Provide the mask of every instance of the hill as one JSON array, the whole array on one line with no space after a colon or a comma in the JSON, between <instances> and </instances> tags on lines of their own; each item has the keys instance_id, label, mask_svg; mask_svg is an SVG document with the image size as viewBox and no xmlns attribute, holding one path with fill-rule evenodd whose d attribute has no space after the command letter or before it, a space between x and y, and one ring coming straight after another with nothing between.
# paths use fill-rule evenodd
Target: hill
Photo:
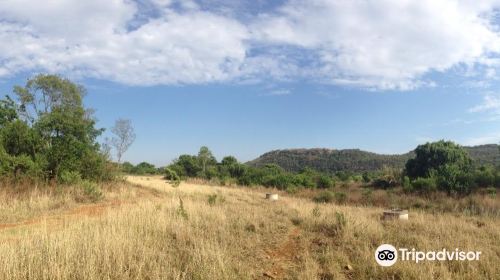
<instances>
[{"instance_id":1,"label":"hill","mask_svg":"<svg viewBox=\"0 0 500 280\"><path fill-rule=\"evenodd\" d=\"M312 149L295 149L275 150L264 154L256 159L246 163L253 166L261 166L272 163L276 164L288 171L294 172L298 172L306 167L327 173L331 173L339 171L348 171L355 172L374 171L379 170L385 166L397 168L403 168L407 160L413 156L413 152L409 152L404 154L388 155L369 152L357 149L349 149L341 150L318 148ZM500 164L500 155L499 146L495 144L484 145L465 148L477 164L491 164L495 165Z\"/></svg>"}]
</instances>

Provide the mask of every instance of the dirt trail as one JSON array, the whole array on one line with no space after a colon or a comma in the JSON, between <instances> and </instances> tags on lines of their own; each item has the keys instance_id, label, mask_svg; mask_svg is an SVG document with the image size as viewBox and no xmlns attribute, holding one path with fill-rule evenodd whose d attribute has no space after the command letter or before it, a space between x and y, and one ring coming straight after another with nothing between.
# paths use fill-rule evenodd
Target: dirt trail
<instances>
[{"instance_id":1,"label":"dirt trail","mask_svg":"<svg viewBox=\"0 0 500 280\"><path fill-rule=\"evenodd\" d=\"M66 221L75 220L82 217L98 217L102 215L111 208L112 209L120 207L124 204L131 204L136 203L138 198L142 199L145 198L156 198L161 196L161 192L157 189L146 186L143 184L137 184L137 182L130 182L129 187L134 188L136 195L133 199L122 200L118 199L113 199L110 201L106 201L90 204L80 204L74 207L54 213L44 213L29 219L13 223L0 223L0 240L13 239L10 237L1 235L7 230L24 227L36 226L43 224L49 224L54 228Z\"/></svg>"},{"instance_id":2,"label":"dirt trail","mask_svg":"<svg viewBox=\"0 0 500 280\"><path fill-rule=\"evenodd\" d=\"M300 235L301 233L299 228L294 228L287 236L284 242L277 247L271 250L266 251L267 256L270 266L263 272L263 277L273 279L283 279L284 277L290 269L292 267L299 261L300 257Z\"/></svg>"},{"instance_id":3,"label":"dirt trail","mask_svg":"<svg viewBox=\"0 0 500 280\"><path fill-rule=\"evenodd\" d=\"M115 208L120 206L124 202L117 200L109 202L96 204L87 204L75 207L64 211L60 213L48 215L43 215L23 221L15 223L6 223L0 224L0 234L3 230L10 229L19 227L30 226L34 226L43 223L47 223L53 225L68 219L73 219L84 216L91 217L96 217L101 215L109 208Z\"/></svg>"}]
</instances>

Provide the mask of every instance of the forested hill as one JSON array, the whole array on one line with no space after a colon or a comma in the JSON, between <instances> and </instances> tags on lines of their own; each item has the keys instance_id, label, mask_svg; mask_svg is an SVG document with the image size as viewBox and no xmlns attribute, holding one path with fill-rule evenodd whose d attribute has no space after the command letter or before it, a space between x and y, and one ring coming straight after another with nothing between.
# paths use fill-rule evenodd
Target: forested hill
<instances>
[{"instance_id":1,"label":"forested hill","mask_svg":"<svg viewBox=\"0 0 500 280\"><path fill-rule=\"evenodd\" d=\"M262 166L266 164L273 163L278 165L288 171L298 172L307 167L323 172L330 173L338 171L345 171L358 172L379 170L384 166L402 168L408 159L413 157L413 152L397 155L388 155L378 154L357 149L334 150L330 149L314 148L316 149L295 149L277 150L266 153L256 159L246 163L253 166ZM480 164L500 164L500 153L498 145L492 144L470 147L465 147L473 159Z\"/></svg>"}]
</instances>

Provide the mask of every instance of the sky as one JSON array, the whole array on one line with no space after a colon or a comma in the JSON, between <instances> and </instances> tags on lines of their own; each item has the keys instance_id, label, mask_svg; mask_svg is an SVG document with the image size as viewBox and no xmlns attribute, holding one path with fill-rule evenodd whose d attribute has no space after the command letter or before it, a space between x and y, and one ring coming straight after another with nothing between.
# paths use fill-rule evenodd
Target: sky
<instances>
[{"instance_id":1,"label":"sky","mask_svg":"<svg viewBox=\"0 0 500 280\"><path fill-rule=\"evenodd\" d=\"M465 145L500 143L500 1L488 0L350 0L268 1L200 0L196 1L158 0L47 0L2 0L0 8L0 95L11 94L13 85L21 85L38 73L60 74L86 87L85 105L96 109L97 126L108 129L103 136L110 136L109 129L118 118L130 119L135 127L136 140L123 159L135 163L146 161L159 165L166 165L182 153L196 154L200 146L207 145L219 160L226 155L234 155L241 161L247 161L273 149L321 147L335 149L356 148L385 154L404 153L427 141L446 139Z\"/></svg>"}]
</instances>

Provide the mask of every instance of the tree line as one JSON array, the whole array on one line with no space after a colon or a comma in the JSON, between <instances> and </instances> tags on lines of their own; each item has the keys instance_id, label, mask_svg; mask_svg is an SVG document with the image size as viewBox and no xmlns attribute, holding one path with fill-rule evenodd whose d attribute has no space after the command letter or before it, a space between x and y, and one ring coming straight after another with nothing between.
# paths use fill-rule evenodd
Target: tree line
<instances>
[{"instance_id":1,"label":"tree line","mask_svg":"<svg viewBox=\"0 0 500 280\"><path fill-rule=\"evenodd\" d=\"M376 171L356 172L352 171L322 172L307 167L298 172L289 172L276 164L266 164L262 166L258 166L241 163L233 156L226 156L219 163L207 147L202 147L197 155L191 155L185 154L180 156L165 168L157 168L153 165L144 162L134 167L129 162L126 167L137 174L166 174L167 179L178 178L182 179L193 178L203 178L209 180L214 180L223 185L228 184L247 185L245 186L260 185L294 192L299 187L324 189L331 188L340 183L357 183L367 186L386 189L397 187L402 187L404 191L425 194L438 191L442 191L452 195L466 195L478 189L485 189L496 193L495 188L500 188L500 167L489 164L479 165L472 160L467 149L450 141L441 141L419 145L413 152L414 156L408 159L404 168L384 167Z\"/></svg>"}]
</instances>

